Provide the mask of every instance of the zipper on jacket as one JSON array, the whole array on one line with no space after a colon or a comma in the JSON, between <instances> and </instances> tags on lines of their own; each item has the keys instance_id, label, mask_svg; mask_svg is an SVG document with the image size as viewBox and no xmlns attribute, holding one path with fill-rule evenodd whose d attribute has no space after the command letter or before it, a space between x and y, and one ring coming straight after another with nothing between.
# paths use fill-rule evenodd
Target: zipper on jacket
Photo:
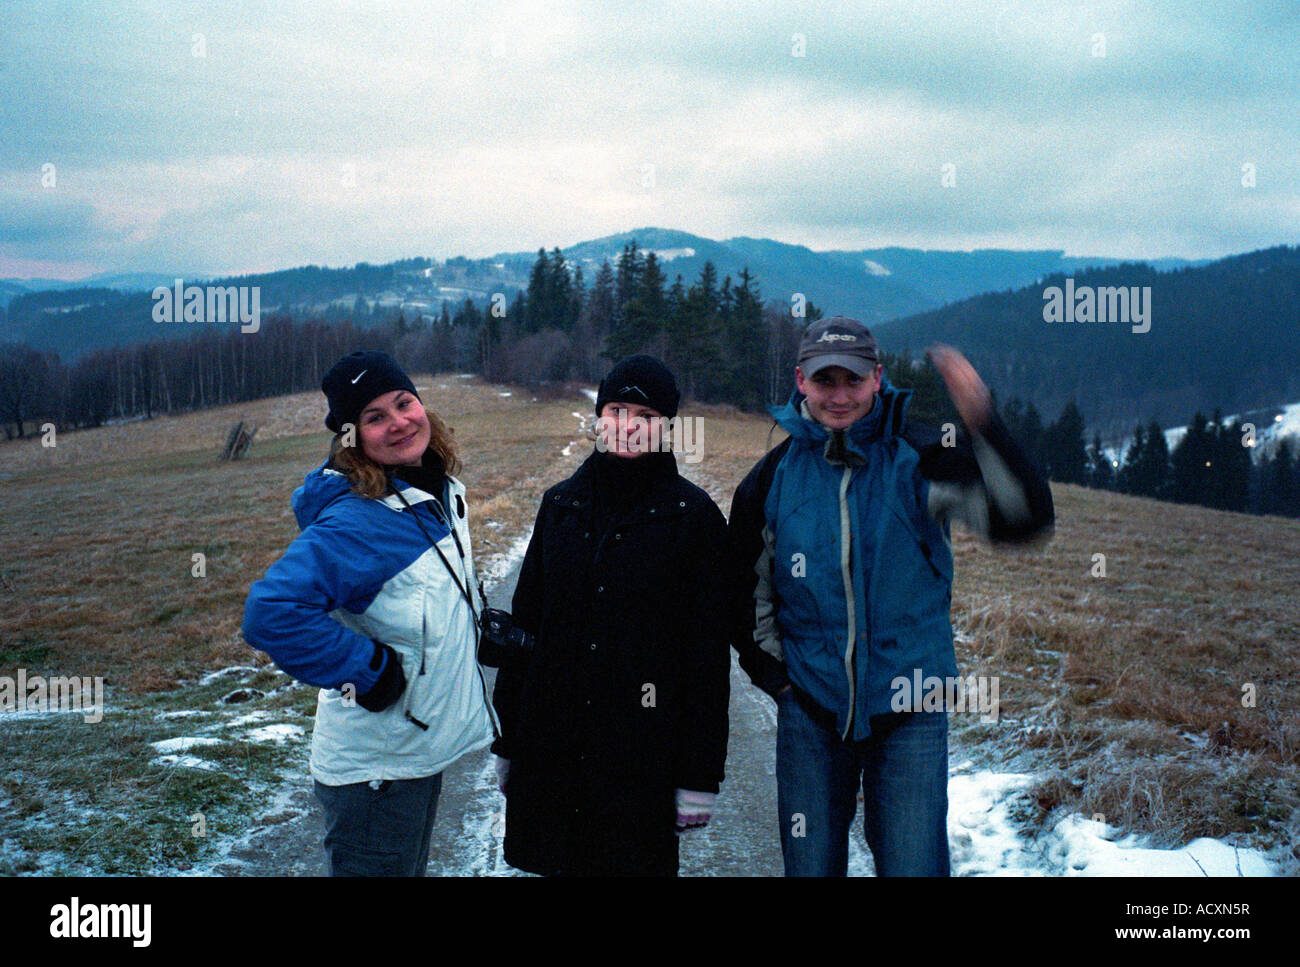
<instances>
[{"instance_id":1,"label":"zipper on jacket","mask_svg":"<svg viewBox=\"0 0 1300 967\"><path fill-rule=\"evenodd\" d=\"M841 571L845 594L848 638L844 659L849 691L849 704L847 722L841 739L847 740L853 729L855 708L856 678L854 666L856 635L856 608L851 571L851 529L847 493L853 469L846 462L842 475L839 495L841 534Z\"/></svg>"}]
</instances>

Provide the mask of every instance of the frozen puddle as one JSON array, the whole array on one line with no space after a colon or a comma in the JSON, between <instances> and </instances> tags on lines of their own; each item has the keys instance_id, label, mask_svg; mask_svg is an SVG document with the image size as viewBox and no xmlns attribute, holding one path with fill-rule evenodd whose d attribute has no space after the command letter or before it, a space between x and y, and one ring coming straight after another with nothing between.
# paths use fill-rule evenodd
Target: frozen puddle
<instances>
[{"instance_id":1,"label":"frozen puddle","mask_svg":"<svg viewBox=\"0 0 1300 967\"><path fill-rule=\"evenodd\" d=\"M1116 828L1076 813L1059 820L1051 831L1032 839L1021 834L1013 815L1022 792L1032 784L1034 777L1026 774L1002 774L985 771L950 776L948 823L953 875L1030 876L1275 876L1274 865L1258 850L1235 847L1218 840L1203 837L1177 849L1147 848L1148 837L1131 835L1116 840Z\"/></svg>"}]
</instances>

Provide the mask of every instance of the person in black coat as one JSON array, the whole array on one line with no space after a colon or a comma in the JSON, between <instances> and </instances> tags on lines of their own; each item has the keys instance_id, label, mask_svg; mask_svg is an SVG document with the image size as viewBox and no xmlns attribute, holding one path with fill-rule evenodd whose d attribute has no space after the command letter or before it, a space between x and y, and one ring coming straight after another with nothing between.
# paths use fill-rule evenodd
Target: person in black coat
<instances>
[{"instance_id":1,"label":"person in black coat","mask_svg":"<svg viewBox=\"0 0 1300 967\"><path fill-rule=\"evenodd\" d=\"M548 875L675 875L678 868L677 831L706 823L724 774L729 700L728 558L725 518L706 492L679 476L669 445L645 447L644 421L676 416L678 394L674 377L657 359L636 355L620 362L602 381L596 403L601 435L595 450L571 477L545 492L512 603L514 622L536 638L528 657L500 667L493 698L503 731L493 747L507 800L504 859L518 869Z\"/></svg>"}]
</instances>

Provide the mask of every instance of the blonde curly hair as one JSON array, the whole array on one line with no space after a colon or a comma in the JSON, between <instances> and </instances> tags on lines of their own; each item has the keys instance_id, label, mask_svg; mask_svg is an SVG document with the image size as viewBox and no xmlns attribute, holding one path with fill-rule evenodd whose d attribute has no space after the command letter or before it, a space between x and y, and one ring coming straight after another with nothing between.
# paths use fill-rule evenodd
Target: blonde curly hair
<instances>
[{"instance_id":1,"label":"blonde curly hair","mask_svg":"<svg viewBox=\"0 0 1300 967\"><path fill-rule=\"evenodd\" d=\"M347 476L353 491L365 497L382 498L389 493L389 482L384 468L365 454L359 442L349 447L343 444L344 433L337 433L330 444L330 465ZM454 432L432 409L424 406L431 432L429 445L426 451L435 453L441 461L447 474L454 475L459 472L461 466L454 437Z\"/></svg>"}]
</instances>

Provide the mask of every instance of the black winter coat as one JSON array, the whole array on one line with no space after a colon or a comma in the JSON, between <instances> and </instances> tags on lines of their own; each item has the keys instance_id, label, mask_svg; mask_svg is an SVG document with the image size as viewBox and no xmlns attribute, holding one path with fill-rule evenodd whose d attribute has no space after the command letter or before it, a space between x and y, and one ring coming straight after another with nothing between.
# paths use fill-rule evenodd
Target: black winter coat
<instances>
[{"instance_id":1,"label":"black winter coat","mask_svg":"<svg viewBox=\"0 0 1300 967\"><path fill-rule=\"evenodd\" d=\"M630 506L612 508L600 501L595 452L574 474L545 493L511 607L517 623L537 636L532 659L499 670L493 698L503 729L492 751L510 759L504 856L511 865L530 872L561 875L671 875L677 872L675 789L716 792L723 777L728 725L729 658L727 537L724 517L706 492L679 476L671 452L636 459L659 461L655 475Z\"/></svg>"}]
</instances>

